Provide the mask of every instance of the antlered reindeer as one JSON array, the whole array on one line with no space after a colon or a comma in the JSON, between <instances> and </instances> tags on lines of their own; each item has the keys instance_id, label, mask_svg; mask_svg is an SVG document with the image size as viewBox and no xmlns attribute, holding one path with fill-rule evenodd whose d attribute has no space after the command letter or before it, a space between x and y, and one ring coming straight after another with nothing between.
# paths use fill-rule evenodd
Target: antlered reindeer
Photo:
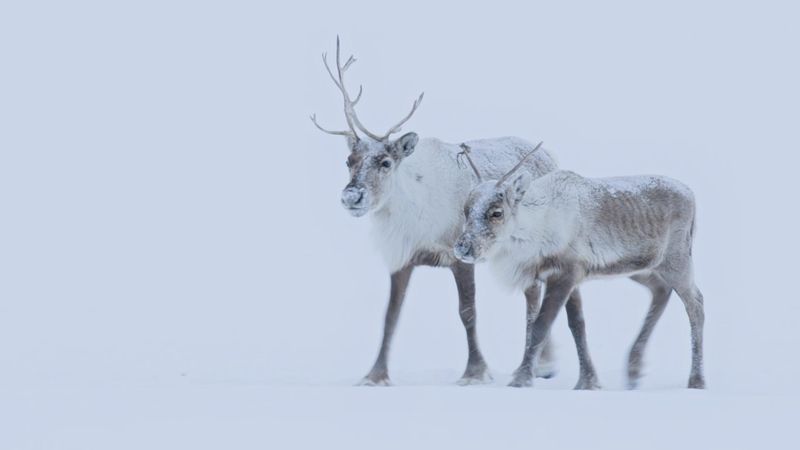
<instances>
[{"instance_id":1,"label":"antlered reindeer","mask_svg":"<svg viewBox=\"0 0 800 450\"><path fill-rule=\"evenodd\" d=\"M466 384L485 382L491 378L478 344L476 329L474 266L455 259L452 248L464 222L463 209L468 193L476 180L468 167L458 163L459 147L433 138L419 139L416 133L407 133L394 140L389 139L413 115L422 100L423 94L415 101L410 112L396 125L383 134L371 133L360 121L354 108L360 99L363 89L352 100L346 89L344 75L355 59L351 56L342 64L339 41L337 36L336 71L332 71L323 53L323 61L330 77L343 96L345 118L349 129L342 131L330 131L320 126L312 114L311 119L321 131L345 137L350 151L347 161L351 180L342 191L341 203L352 216L359 217L371 212L373 235L390 271L390 292L381 346L375 363L361 383L369 385L389 385L387 362L392 339L411 274L415 267L422 265L450 268L454 276L459 296L459 314L466 331L469 362L459 383ZM470 141L476 163L487 175L498 177L534 147L520 138L507 137ZM525 166L533 176L540 176L555 169L557 164L545 150L526 160ZM538 309L539 285L534 283L526 293L527 313L531 324ZM553 369L549 363L549 350L545 347L537 376L551 376Z\"/></svg>"},{"instance_id":2,"label":"antlered reindeer","mask_svg":"<svg viewBox=\"0 0 800 450\"><path fill-rule=\"evenodd\" d=\"M648 176L590 179L568 171L555 171L534 180L524 172L509 183L510 176L523 165L519 164L499 180L483 182L472 190L465 207L466 225L453 250L457 258L467 264L486 259L508 284L524 289L541 281L547 283L543 303L530 331L524 359L533 362L560 308L582 281L596 277L625 276L649 288L654 296L642 329L630 352L628 364L628 386L634 388L640 377L642 354L654 326L664 309L672 290L682 299L690 321L692 344L692 364L688 388L704 388L702 348L704 316L703 297L694 282L692 253L695 219L695 202L691 189L678 182L661 176ZM513 385L524 385L531 379L530 374L517 373Z\"/></svg>"}]
</instances>

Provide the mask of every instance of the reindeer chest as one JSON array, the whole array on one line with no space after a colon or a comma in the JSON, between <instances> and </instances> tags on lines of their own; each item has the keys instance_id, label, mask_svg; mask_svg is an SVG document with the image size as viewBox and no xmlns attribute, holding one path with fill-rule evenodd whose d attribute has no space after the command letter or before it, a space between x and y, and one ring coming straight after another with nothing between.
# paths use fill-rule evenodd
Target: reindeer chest
<instances>
[{"instance_id":1,"label":"reindeer chest","mask_svg":"<svg viewBox=\"0 0 800 450\"><path fill-rule=\"evenodd\" d=\"M441 210L438 214L428 214L417 212L403 214L394 210L391 214L377 215L373 223L372 236L390 271L398 270L409 263L439 266L450 265L455 261L451 250L461 226L458 217Z\"/></svg>"}]
</instances>

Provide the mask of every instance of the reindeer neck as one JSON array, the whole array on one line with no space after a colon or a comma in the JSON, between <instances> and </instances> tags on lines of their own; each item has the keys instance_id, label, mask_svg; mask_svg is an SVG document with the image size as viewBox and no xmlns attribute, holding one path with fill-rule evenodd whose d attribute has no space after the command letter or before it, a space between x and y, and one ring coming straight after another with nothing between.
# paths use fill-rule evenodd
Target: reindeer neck
<instances>
[{"instance_id":1,"label":"reindeer neck","mask_svg":"<svg viewBox=\"0 0 800 450\"><path fill-rule=\"evenodd\" d=\"M452 254L452 246L460 229L463 214L461 209L469 189L470 179L464 177L450 154L434 141L422 140L416 151L398 166L385 202L372 216L373 226L373 236L390 269L395 270L406 264L420 252L446 256Z\"/></svg>"},{"instance_id":2,"label":"reindeer neck","mask_svg":"<svg viewBox=\"0 0 800 450\"><path fill-rule=\"evenodd\" d=\"M462 197L465 199L469 189L469 179L464 179L463 173L454 162L447 150L438 145L438 141L422 140L416 152L403 161L399 165L385 203L377 213L408 212L412 211L421 214L435 214L440 215L444 212L441 207L448 205Z\"/></svg>"}]
</instances>

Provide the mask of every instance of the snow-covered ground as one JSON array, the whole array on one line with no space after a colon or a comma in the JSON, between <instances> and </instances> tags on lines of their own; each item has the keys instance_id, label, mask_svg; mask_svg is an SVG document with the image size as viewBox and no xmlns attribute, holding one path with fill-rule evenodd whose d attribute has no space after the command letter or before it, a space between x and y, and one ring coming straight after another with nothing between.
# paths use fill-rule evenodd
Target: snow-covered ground
<instances>
[{"instance_id":1,"label":"snow-covered ground","mask_svg":"<svg viewBox=\"0 0 800 450\"><path fill-rule=\"evenodd\" d=\"M796 448L793 430L798 397L692 391L672 389L637 392L588 392L529 389L520 391L500 388L461 389L451 386L421 386L384 389L361 389L331 386L301 387L238 383L221 383L174 386L122 386L79 389L54 389L18 390L2 398L18 407L12 420L4 420L3 440L13 449L41 448L68 449L217 448L255 449L272 448L452 448L604 448L627 449L724 448L729 449Z\"/></svg>"},{"instance_id":2,"label":"snow-covered ground","mask_svg":"<svg viewBox=\"0 0 800 450\"><path fill-rule=\"evenodd\" d=\"M798 252L797 169L798 83L796 7L790 3L671 2L658 8L635 2L465 6L408 1L388 7L346 1L275 8L263 2L163 2L6 4L0 6L0 404L0 449L411 448L795 448L800 342L794 260ZM324 70L318 54L333 51L336 33L359 60L349 73L352 87L365 83L360 115L368 127L383 129L401 117L422 89L426 99L406 129L452 142L506 134L544 142L564 167L592 177L658 172L691 185L698 200L697 278L706 300L706 392L686 391L690 357L688 320L674 297L651 339L642 389L623 391L624 359L650 301L644 289L626 280L590 282L583 289L589 343L604 391L576 393L577 359L564 316L553 325L560 372L553 380L538 380L531 390L504 387L522 355L524 320L522 296L499 287L487 267L478 267L478 333L496 382L487 386L455 387L467 358L454 283L446 270L420 269L414 274L390 359L393 388L353 387L369 368L378 348L389 280L368 235L368 220L349 217L338 204L346 178L344 142L317 131L307 118L312 111L329 128L343 127L340 98Z\"/></svg>"}]
</instances>

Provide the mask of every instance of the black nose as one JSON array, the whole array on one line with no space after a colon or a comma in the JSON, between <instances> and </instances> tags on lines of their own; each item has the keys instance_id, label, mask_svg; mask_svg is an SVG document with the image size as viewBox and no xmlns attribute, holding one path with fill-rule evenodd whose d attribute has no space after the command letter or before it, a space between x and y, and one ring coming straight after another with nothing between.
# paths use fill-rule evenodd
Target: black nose
<instances>
[{"instance_id":1,"label":"black nose","mask_svg":"<svg viewBox=\"0 0 800 450\"><path fill-rule=\"evenodd\" d=\"M356 187L347 187L342 194L342 203L349 207L357 207L362 206L365 197L364 193L365 189Z\"/></svg>"}]
</instances>

